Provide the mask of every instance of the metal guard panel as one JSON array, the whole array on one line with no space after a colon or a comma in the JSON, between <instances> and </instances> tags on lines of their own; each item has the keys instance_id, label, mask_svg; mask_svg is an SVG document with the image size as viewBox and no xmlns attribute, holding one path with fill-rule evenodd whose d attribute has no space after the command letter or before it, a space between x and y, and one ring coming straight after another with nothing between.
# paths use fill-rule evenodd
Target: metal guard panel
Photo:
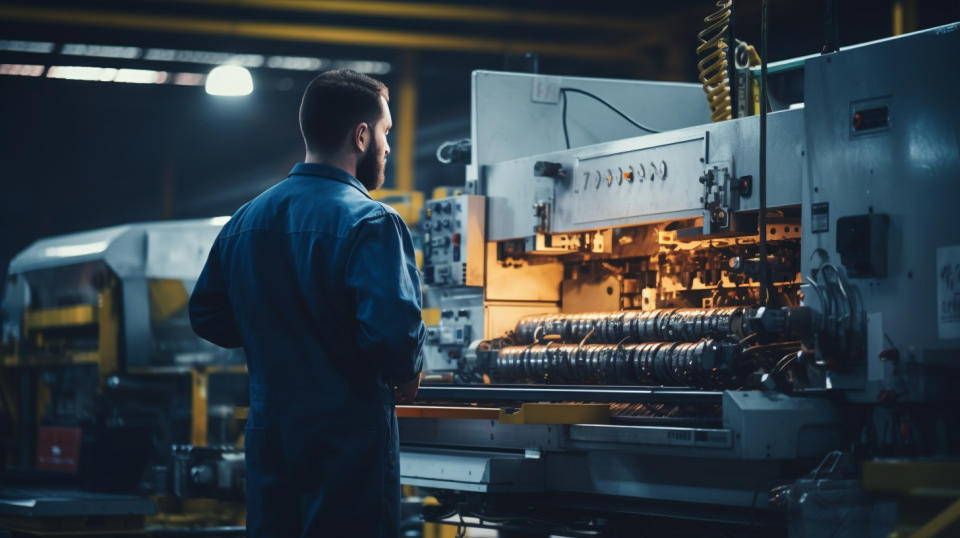
<instances>
[{"instance_id":1,"label":"metal guard panel","mask_svg":"<svg viewBox=\"0 0 960 538\"><path fill-rule=\"evenodd\" d=\"M9 265L9 274L17 274L37 270L60 267L103 259L119 278L136 277L182 279L196 279L212 243L224 223L222 218L130 224L46 238L37 241L15 256Z\"/></svg>"},{"instance_id":2,"label":"metal guard panel","mask_svg":"<svg viewBox=\"0 0 960 538\"><path fill-rule=\"evenodd\" d=\"M544 491L543 461L539 458L528 458L520 454L461 451L429 451L401 450L400 455L401 483L410 485L479 492L531 492Z\"/></svg>"}]
</instances>

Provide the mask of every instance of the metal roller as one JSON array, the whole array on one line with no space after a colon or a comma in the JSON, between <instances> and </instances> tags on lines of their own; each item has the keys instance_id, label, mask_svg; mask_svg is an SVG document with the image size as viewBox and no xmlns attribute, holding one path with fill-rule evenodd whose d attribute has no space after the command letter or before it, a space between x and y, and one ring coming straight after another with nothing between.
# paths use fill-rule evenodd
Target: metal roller
<instances>
[{"instance_id":1,"label":"metal roller","mask_svg":"<svg viewBox=\"0 0 960 538\"><path fill-rule=\"evenodd\" d=\"M632 343L654 341L691 342L706 338L721 338L730 335L742 338L741 320L745 309L741 307L661 309L648 311L626 311L591 313L538 315L525 317L517 323L514 337L517 344L530 344L551 341L570 343L592 343L615 344L623 342Z\"/></svg>"},{"instance_id":2,"label":"metal roller","mask_svg":"<svg viewBox=\"0 0 960 538\"><path fill-rule=\"evenodd\" d=\"M495 363L496 367L492 373L497 382L512 382L523 381L536 383L573 384L622 384L702 387L707 388L734 386L743 370L750 368L749 360L741 360L742 347L738 344L705 338L694 342L651 342L628 344L574 344L553 342L523 346L511 346L501 349Z\"/></svg>"}]
</instances>

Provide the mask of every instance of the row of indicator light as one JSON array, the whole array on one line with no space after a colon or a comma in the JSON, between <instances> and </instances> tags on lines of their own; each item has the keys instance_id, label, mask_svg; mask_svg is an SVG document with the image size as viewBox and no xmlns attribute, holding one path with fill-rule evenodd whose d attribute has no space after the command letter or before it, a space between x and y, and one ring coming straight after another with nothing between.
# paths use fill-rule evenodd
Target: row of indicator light
<instances>
[{"instance_id":1,"label":"row of indicator light","mask_svg":"<svg viewBox=\"0 0 960 538\"><path fill-rule=\"evenodd\" d=\"M611 169L607 169L606 174L598 170L593 173L589 172L584 172L584 190L589 186L592 177L594 180L595 188L599 189L605 180L608 187L612 186L615 179L618 184L623 184L624 180L629 183L634 181L635 179L640 182L647 178L647 167L639 163L635 169L632 165L628 166L626 170L622 168L618 168L616 173ZM662 160L658 163L651 162L649 165L649 179L652 181L658 178L665 181L667 173L667 166L665 161Z\"/></svg>"}]
</instances>

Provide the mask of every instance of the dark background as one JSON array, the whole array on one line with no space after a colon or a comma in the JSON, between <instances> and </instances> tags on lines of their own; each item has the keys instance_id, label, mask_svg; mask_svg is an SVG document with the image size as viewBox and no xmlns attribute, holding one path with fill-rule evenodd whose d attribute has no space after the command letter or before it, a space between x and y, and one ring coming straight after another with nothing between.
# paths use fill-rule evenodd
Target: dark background
<instances>
[{"instance_id":1,"label":"dark background","mask_svg":"<svg viewBox=\"0 0 960 538\"><path fill-rule=\"evenodd\" d=\"M317 73L263 68L251 69L257 87L251 96L236 98L209 97L200 86L107 83L0 75L0 271L4 272L11 257L37 238L129 222L224 215L282 178L303 153L297 125L297 108L302 87ZM544 54L539 57L539 72L550 74L695 81L697 34L715 3L707 1L640 2L502 1L455 3L577 15L586 19L604 16L637 22L635 27L606 30L602 25L574 23L561 27L525 23L497 24L458 20L424 20L248 8L220 4L167 1L0 2L0 40L54 41L59 45L52 54L0 51L0 64L88 65L206 73L212 66L58 55L63 42L381 61L391 62L393 71L380 78L393 87L393 113L397 120L397 83L403 51L396 48L346 46L194 33L171 33L10 17L7 7L54 8L234 21L267 21L482 37L500 40L623 46L631 50L631 60L580 59ZM439 165L433 154L442 141L469 136L469 75L475 69L527 70L529 64L520 53L417 50L416 78L418 85L414 186L428 194L435 186L463 184L463 167ZM823 1L770 1L770 61L818 52L824 42ZM841 46L892 35L892 4L888 1L838 1ZM960 20L960 2L905 1L916 19L907 25L922 29ZM736 2L736 35L759 47L759 0ZM388 169L387 188L393 184L392 169Z\"/></svg>"}]
</instances>

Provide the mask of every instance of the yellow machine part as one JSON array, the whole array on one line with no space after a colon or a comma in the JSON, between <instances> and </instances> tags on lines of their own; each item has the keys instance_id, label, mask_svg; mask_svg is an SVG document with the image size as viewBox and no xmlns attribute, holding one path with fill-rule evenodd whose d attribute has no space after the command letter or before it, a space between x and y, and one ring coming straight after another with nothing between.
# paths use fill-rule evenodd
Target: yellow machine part
<instances>
[{"instance_id":1,"label":"yellow machine part","mask_svg":"<svg viewBox=\"0 0 960 538\"><path fill-rule=\"evenodd\" d=\"M245 504L241 501L233 501L214 499L180 499L169 497L154 497L154 501L157 505L159 513L146 518L147 525L152 526L189 528L223 526L244 526L246 521Z\"/></svg>"},{"instance_id":2,"label":"yellow machine part","mask_svg":"<svg viewBox=\"0 0 960 538\"><path fill-rule=\"evenodd\" d=\"M546 403L525 403L519 408L501 408L499 415L499 422L505 424L608 424L610 419L610 404L586 404Z\"/></svg>"},{"instance_id":3,"label":"yellow machine part","mask_svg":"<svg viewBox=\"0 0 960 538\"><path fill-rule=\"evenodd\" d=\"M148 283L151 320L155 322L162 321L186 308L189 300L189 296L182 281L178 279L150 279Z\"/></svg>"},{"instance_id":4,"label":"yellow machine part","mask_svg":"<svg viewBox=\"0 0 960 538\"><path fill-rule=\"evenodd\" d=\"M425 325L430 326L435 326L439 324L441 317L441 309L437 308L424 308L422 311L422 318Z\"/></svg>"},{"instance_id":5,"label":"yellow machine part","mask_svg":"<svg viewBox=\"0 0 960 538\"><path fill-rule=\"evenodd\" d=\"M878 460L864 463L862 467L862 486L864 490L875 495L894 496L898 498L898 522L888 538L930 538L960 536L960 461L940 461Z\"/></svg>"},{"instance_id":6,"label":"yellow machine part","mask_svg":"<svg viewBox=\"0 0 960 538\"><path fill-rule=\"evenodd\" d=\"M433 190L431 197L432 200L446 198L463 194L463 187L458 187L443 186L437 187Z\"/></svg>"},{"instance_id":7,"label":"yellow machine part","mask_svg":"<svg viewBox=\"0 0 960 538\"><path fill-rule=\"evenodd\" d=\"M87 325L95 323L97 319L97 309L95 305L89 304L82 304L71 306L45 309L31 310L26 313L24 321L27 331L44 328Z\"/></svg>"},{"instance_id":8,"label":"yellow machine part","mask_svg":"<svg viewBox=\"0 0 960 538\"><path fill-rule=\"evenodd\" d=\"M432 523L424 523L423 528L423 538L456 538L458 535L458 530L456 526L452 525ZM430 496L424 498L423 504L426 506L436 506L440 504L438 500L434 497Z\"/></svg>"},{"instance_id":9,"label":"yellow machine part","mask_svg":"<svg viewBox=\"0 0 960 538\"><path fill-rule=\"evenodd\" d=\"M28 310L24 316L24 332L36 348L47 353L30 356L24 356L23 345L19 342L14 342L14 355L3 358L3 366L11 367L93 363L98 365L101 381L116 370L117 364L119 329L118 315L115 311L114 286L108 286L98 293L97 304L82 304L53 308ZM65 327L90 326L97 326L98 346L96 350L74 349L64 346L63 342L51 341L45 335L45 331Z\"/></svg>"}]
</instances>

